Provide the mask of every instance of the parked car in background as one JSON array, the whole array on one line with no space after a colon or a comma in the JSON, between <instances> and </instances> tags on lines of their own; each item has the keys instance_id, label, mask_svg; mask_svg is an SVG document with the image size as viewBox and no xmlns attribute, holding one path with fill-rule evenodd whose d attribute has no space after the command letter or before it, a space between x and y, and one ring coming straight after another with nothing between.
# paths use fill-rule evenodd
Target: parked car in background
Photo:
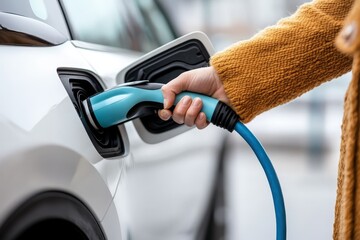
<instances>
[{"instance_id":1,"label":"parked car in background","mask_svg":"<svg viewBox=\"0 0 360 240\"><path fill-rule=\"evenodd\" d=\"M0 77L2 85L0 89L0 190L0 239L204 239L208 239L214 201L214 195L220 152L225 134L222 130L210 126L205 132L158 120L156 115L103 130L92 129L84 116L81 101L101 91L132 80L126 77L123 70L133 63L144 64L131 76L146 76L155 81L165 82L188 68L205 66L211 53L204 47L200 52L205 54L200 62L172 70L163 66L150 70L159 74L150 76L141 71L150 67L149 56L160 56L159 60L166 64L171 53L175 56L183 50L170 51L177 44L167 44L178 37L161 6L154 0L121 1L117 0L96 1L48 0L2 0L0 4ZM143 55L165 44L165 49L157 51L163 55ZM200 56L195 49L195 55Z\"/></svg>"}]
</instances>

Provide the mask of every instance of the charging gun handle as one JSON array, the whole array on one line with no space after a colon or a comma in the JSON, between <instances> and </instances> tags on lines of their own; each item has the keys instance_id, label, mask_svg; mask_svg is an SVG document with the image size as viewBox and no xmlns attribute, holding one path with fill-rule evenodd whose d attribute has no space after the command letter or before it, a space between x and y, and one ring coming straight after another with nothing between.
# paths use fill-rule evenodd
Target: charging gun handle
<instances>
[{"instance_id":1,"label":"charging gun handle","mask_svg":"<svg viewBox=\"0 0 360 240\"><path fill-rule=\"evenodd\" d=\"M236 124L239 120L238 116L229 106L222 102L216 99L199 93L185 91L178 94L175 99L174 105L177 105L184 96L188 96L193 99L197 97L202 100L202 107L201 112L204 112L207 120L215 125L226 129L231 132L234 130ZM144 84L134 85L131 87L150 90L149 94L152 95L152 99L162 104L164 100L162 95L161 88L164 84L150 83L146 83Z\"/></svg>"}]
</instances>

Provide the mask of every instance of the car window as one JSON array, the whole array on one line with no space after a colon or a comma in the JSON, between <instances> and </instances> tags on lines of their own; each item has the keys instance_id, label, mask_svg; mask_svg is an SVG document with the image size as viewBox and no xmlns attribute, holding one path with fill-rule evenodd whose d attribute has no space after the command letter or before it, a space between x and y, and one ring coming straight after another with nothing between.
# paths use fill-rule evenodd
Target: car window
<instances>
[{"instance_id":1,"label":"car window","mask_svg":"<svg viewBox=\"0 0 360 240\"><path fill-rule=\"evenodd\" d=\"M68 38L70 37L66 22L64 17L60 6L57 0L0 0L0 11L5 12L12 13L39 20L48 24L56 29L63 34Z\"/></svg>"},{"instance_id":2,"label":"car window","mask_svg":"<svg viewBox=\"0 0 360 240\"><path fill-rule=\"evenodd\" d=\"M154 0L138 0L134 1L120 0L105 0L101 1L95 0L61 0L66 15L73 39L77 40L122 48L143 52L147 52L164 44L174 39L175 35L173 29L165 16Z\"/></svg>"}]
</instances>

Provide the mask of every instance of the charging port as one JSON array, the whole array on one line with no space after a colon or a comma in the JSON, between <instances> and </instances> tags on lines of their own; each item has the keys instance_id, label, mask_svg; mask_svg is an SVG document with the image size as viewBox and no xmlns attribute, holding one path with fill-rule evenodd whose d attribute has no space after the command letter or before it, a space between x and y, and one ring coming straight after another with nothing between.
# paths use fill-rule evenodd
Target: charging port
<instances>
[{"instance_id":1,"label":"charging port","mask_svg":"<svg viewBox=\"0 0 360 240\"><path fill-rule=\"evenodd\" d=\"M199 40L191 39L166 50L161 52L143 61L136 65L130 67L125 74L124 82L130 82L137 81L144 78L150 82L161 83L166 83L173 79L182 73L189 70L202 67L209 66L210 55L204 45ZM140 118L143 125L150 133L157 134L179 127L179 125L172 120L164 121L159 118L156 113L152 115Z\"/></svg>"},{"instance_id":2,"label":"charging port","mask_svg":"<svg viewBox=\"0 0 360 240\"><path fill-rule=\"evenodd\" d=\"M86 116L85 109L83 108L82 101L100 92L104 91L103 87L100 84L97 77L92 73L74 70L58 70L58 74L74 106L85 128L88 135L96 149L102 157L107 158L123 155L125 152L123 139L117 126L112 127L105 129L95 129L88 120Z\"/></svg>"}]
</instances>

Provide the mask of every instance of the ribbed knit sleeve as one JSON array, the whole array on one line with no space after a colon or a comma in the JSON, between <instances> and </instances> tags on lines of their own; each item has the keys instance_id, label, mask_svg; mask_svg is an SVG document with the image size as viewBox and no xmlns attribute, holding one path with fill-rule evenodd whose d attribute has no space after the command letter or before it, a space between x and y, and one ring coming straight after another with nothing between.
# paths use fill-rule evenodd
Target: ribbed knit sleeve
<instances>
[{"instance_id":1,"label":"ribbed knit sleeve","mask_svg":"<svg viewBox=\"0 0 360 240\"><path fill-rule=\"evenodd\" d=\"M351 70L352 59L339 52L334 45L335 38L342 26L343 21L352 6L353 0L317 0L303 5L292 15L279 21L275 26L266 28L248 40L239 42L216 54L211 59L211 64L217 71L232 105L235 109L243 122L248 122L260 113L291 100L326 81L333 79Z\"/></svg>"}]
</instances>

